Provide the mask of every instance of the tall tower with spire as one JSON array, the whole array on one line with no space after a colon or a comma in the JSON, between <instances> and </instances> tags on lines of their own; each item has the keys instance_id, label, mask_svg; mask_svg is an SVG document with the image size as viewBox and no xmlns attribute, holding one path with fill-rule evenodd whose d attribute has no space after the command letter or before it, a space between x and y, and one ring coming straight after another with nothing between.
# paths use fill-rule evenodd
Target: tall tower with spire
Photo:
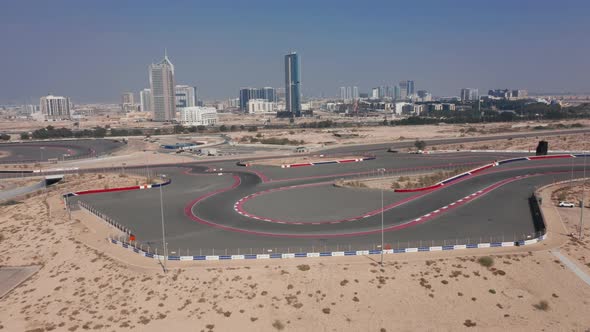
<instances>
[{"instance_id":1,"label":"tall tower with spire","mask_svg":"<svg viewBox=\"0 0 590 332\"><path fill-rule=\"evenodd\" d=\"M151 92L151 109L153 121L172 121L175 117L175 89L174 66L169 59L167 54L167 50L165 50L164 59L158 63L152 64L149 67L149 76Z\"/></svg>"}]
</instances>

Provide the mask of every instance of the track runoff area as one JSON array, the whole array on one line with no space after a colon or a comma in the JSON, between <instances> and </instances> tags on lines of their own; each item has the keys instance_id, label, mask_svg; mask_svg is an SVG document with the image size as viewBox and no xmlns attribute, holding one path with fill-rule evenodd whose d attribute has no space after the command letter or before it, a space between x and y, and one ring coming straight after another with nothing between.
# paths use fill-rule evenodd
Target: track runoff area
<instances>
[{"instance_id":1,"label":"track runoff area","mask_svg":"<svg viewBox=\"0 0 590 332\"><path fill-rule=\"evenodd\" d=\"M164 252L161 211L164 210L165 237L169 258L182 260L299 257L341 255L385 252L426 251L430 248L447 249L505 244L518 245L542 237L543 230L534 222L529 202L534 189L543 185L582 176L585 154L570 154L541 158L528 156L522 153L470 153L464 152L421 155L388 153L376 151L374 160L291 168L268 166L238 167L235 162L219 162L203 165L157 168L157 172L171 179L171 184L154 189L114 191L69 197L72 205L79 201L89 210L129 233L122 236L113 231L113 243L127 247L145 256L162 258L153 254ZM419 174L458 168L472 170L438 185L418 191L384 191L382 200L380 190L335 187L334 180L397 175Z\"/></svg>"}]
</instances>

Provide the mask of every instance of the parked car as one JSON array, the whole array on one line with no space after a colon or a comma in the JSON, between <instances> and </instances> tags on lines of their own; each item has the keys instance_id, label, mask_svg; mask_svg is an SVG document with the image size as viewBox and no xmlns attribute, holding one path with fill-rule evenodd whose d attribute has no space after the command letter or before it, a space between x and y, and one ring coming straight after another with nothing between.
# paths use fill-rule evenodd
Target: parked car
<instances>
[{"instance_id":1,"label":"parked car","mask_svg":"<svg viewBox=\"0 0 590 332\"><path fill-rule=\"evenodd\" d=\"M568 202L564 201L562 201L557 205L560 207L567 207L571 208L575 207L575 204L573 203Z\"/></svg>"}]
</instances>

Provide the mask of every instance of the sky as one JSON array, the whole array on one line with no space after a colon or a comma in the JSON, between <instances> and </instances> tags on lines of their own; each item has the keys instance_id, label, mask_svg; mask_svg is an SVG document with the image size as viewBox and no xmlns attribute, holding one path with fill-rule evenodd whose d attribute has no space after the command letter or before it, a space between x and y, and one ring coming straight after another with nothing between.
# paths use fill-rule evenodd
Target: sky
<instances>
[{"instance_id":1,"label":"sky","mask_svg":"<svg viewBox=\"0 0 590 332\"><path fill-rule=\"evenodd\" d=\"M363 93L378 85L394 85L401 80L414 79L417 89L427 89L437 96L458 95L461 87L479 88L481 94L492 88L527 89L531 92L590 92L590 0L498 0L494 1L432 0L311 1L249 0L137 1L125 0L51 1L8 0L0 2L0 103L38 103L39 97L49 93L68 96L76 103L105 102L119 103L121 94L127 90L137 92L149 86L148 64L161 60L165 48L175 66L177 83L197 86L200 100L236 98L240 87L284 86L284 55L292 50L300 54L302 90L305 96L337 96L339 86L358 86Z\"/></svg>"}]
</instances>

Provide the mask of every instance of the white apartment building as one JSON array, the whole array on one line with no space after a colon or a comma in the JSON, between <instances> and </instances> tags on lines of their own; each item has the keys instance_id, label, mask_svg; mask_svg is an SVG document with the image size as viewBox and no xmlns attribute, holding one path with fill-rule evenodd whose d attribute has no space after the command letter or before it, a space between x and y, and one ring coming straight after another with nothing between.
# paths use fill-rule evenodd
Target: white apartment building
<instances>
[{"instance_id":1,"label":"white apartment building","mask_svg":"<svg viewBox=\"0 0 590 332\"><path fill-rule=\"evenodd\" d=\"M250 114L265 113L276 113L276 103L268 101L269 100L263 99L250 99L248 102L248 113Z\"/></svg>"},{"instance_id":2,"label":"white apartment building","mask_svg":"<svg viewBox=\"0 0 590 332\"><path fill-rule=\"evenodd\" d=\"M211 126L216 125L218 121L217 110L212 107L186 107L180 109L180 121L182 125L187 126L197 126L201 125L206 126Z\"/></svg>"},{"instance_id":3,"label":"white apartment building","mask_svg":"<svg viewBox=\"0 0 590 332\"><path fill-rule=\"evenodd\" d=\"M407 107L409 104L411 107L411 104L406 102L396 102L394 105L393 110L396 115L402 115L404 112L404 107Z\"/></svg>"},{"instance_id":4,"label":"white apartment building","mask_svg":"<svg viewBox=\"0 0 590 332\"><path fill-rule=\"evenodd\" d=\"M70 101L68 97L48 95L40 98L40 109L41 115L43 115L45 119L59 120L62 119L70 119Z\"/></svg>"}]
</instances>

